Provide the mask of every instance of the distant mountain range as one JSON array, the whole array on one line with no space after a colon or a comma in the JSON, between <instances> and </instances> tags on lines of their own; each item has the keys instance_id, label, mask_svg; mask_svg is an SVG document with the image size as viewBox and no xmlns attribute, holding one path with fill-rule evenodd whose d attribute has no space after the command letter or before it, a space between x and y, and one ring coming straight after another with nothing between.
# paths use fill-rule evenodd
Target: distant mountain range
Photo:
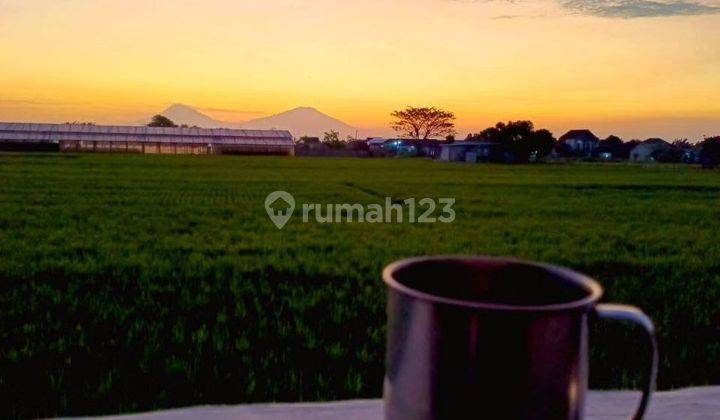
<instances>
[{"instance_id":1,"label":"distant mountain range","mask_svg":"<svg viewBox=\"0 0 720 420\"><path fill-rule=\"evenodd\" d=\"M232 122L216 120L192 107L181 104L174 104L160 113L177 124L183 124L207 128L228 128L289 130L294 137L306 136L322 137L324 132L332 130L338 131L342 139L348 136L355 136L356 132L355 128L339 120L329 116L311 107L301 107L273 115L244 122Z\"/></svg>"},{"instance_id":2,"label":"distant mountain range","mask_svg":"<svg viewBox=\"0 0 720 420\"><path fill-rule=\"evenodd\" d=\"M204 128L239 128L239 123L233 123L216 120L204 114L189 106L181 104L173 104L165 110L160 113L162 115L170 119L178 125L185 124L189 126L196 126Z\"/></svg>"}]
</instances>

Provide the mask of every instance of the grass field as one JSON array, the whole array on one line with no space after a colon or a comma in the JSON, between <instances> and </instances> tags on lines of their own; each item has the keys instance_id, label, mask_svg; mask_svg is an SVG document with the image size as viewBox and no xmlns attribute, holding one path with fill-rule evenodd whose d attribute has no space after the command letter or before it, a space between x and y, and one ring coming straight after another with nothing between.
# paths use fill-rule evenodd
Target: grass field
<instances>
[{"instance_id":1,"label":"grass field","mask_svg":"<svg viewBox=\"0 0 720 420\"><path fill-rule=\"evenodd\" d=\"M379 275L381 267L398 258L428 254L478 254L507 255L565 265L597 277L606 288L606 300L639 305L657 321L661 348L660 388L720 382L720 190L720 173L687 166L600 164L506 166L449 164L424 160L303 159L299 158L30 154L0 154L0 417L118 412L204 403L321 400L380 396L382 384L384 345L384 288ZM263 207L266 194L279 188L293 193L300 203L381 203L383 198L456 197L457 220L451 224L303 224L298 213L281 232L270 223ZM615 324L597 324L591 336L591 382L594 387L628 387L636 384L644 351L634 330Z\"/></svg>"}]
</instances>

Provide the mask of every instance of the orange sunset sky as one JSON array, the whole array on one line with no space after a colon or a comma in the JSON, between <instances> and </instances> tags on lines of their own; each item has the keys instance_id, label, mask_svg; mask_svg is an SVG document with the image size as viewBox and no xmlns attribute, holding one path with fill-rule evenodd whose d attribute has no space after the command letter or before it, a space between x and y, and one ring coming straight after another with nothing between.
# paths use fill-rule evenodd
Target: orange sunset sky
<instances>
[{"instance_id":1,"label":"orange sunset sky","mask_svg":"<svg viewBox=\"0 0 720 420\"><path fill-rule=\"evenodd\" d=\"M0 0L0 121L81 122L133 124L175 103L186 103L217 119L241 121L277 113L298 106L311 106L361 129L362 136L387 134L390 111L407 105L443 107L456 112L460 135L479 130L499 120L529 119L560 134L570 128L591 128L600 136L687 138L694 140L720 133L720 1L568 0L509 1L473 0L262 0L144 1L128 0Z\"/></svg>"}]
</instances>

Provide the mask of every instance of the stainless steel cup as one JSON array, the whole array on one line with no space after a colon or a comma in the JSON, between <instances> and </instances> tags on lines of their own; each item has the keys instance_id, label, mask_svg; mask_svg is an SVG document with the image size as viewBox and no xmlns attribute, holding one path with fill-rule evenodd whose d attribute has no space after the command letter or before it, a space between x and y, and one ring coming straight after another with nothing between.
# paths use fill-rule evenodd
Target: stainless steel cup
<instances>
[{"instance_id":1,"label":"stainless steel cup","mask_svg":"<svg viewBox=\"0 0 720 420\"><path fill-rule=\"evenodd\" d=\"M658 356L653 324L639 309L630 306L598 304L603 290L597 282L579 273L553 266L507 259L484 257L436 257L409 259L392 264L384 270L383 277L389 288L387 309L388 321L386 368L384 387L385 415L387 420L476 419L583 419L585 398L588 386L588 322L595 317L634 322L643 328L650 350L642 398L633 419L642 419L655 383Z\"/></svg>"}]
</instances>

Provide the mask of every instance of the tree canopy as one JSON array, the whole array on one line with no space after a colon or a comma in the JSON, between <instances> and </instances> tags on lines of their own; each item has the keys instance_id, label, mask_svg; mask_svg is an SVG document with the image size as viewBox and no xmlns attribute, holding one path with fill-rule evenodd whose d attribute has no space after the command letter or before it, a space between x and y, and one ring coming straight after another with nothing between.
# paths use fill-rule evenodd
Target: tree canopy
<instances>
[{"instance_id":1,"label":"tree canopy","mask_svg":"<svg viewBox=\"0 0 720 420\"><path fill-rule=\"evenodd\" d=\"M600 146L604 146L609 148L612 149L620 148L623 144L623 140L619 137L614 135L609 135L606 139L602 140L599 142Z\"/></svg>"},{"instance_id":2,"label":"tree canopy","mask_svg":"<svg viewBox=\"0 0 720 420\"><path fill-rule=\"evenodd\" d=\"M322 143L329 147L331 149L343 149L347 146L346 142L342 141L338 132L334 130L330 130L329 132L325 132L323 138Z\"/></svg>"},{"instance_id":3,"label":"tree canopy","mask_svg":"<svg viewBox=\"0 0 720 420\"><path fill-rule=\"evenodd\" d=\"M433 137L439 137L455 134L455 128L454 121L456 117L452 112L434 107L415 107L409 106L402 110L396 110L390 115L395 119L391 124L392 129L411 139L421 139L426 140Z\"/></svg>"},{"instance_id":4,"label":"tree canopy","mask_svg":"<svg viewBox=\"0 0 720 420\"><path fill-rule=\"evenodd\" d=\"M714 168L720 165L720 136L715 137L707 138L700 144L701 150L701 160L703 167L708 168Z\"/></svg>"},{"instance_id":5,"label":"tree canopy","mask_svg":"<svg viewBox=\"0 0 720 420\"><path fill-rule=\"evenodd\" d=\"M162 115L159 114L152 117L151 122L146 126L151 127L177 127L177 125L170 119Z\"/></svg>"},{"instance_id":6,"label":"tree canopy","mask_svg":"<svg viewBox=\"0 0 720 420\"><path fill-rule=\"evenodd\" d=\"M478 141L482 141L502 144L507 151L512 152L518 161L527 161L537 159L550 153L557 141L549 130L543 129L535 130L534 124L530 121L520 121L511 121L507 123L499 122L494 126L487 128L479 133L468 135L467 140Z\"/></svg>"},{"instance_id":7,"label":"tree canopy","mask_svg":"<svg viewBox=\"0 0 720 420\"><path fill-rule=\"evenodd\" d=\"M297 144L301 145L305 145L316 144L320 143L320 139L317 137L306 136L302 136L297 140Z\"/></svg>"},{"instance_id":8,"label":"tree canopy","mask_svg":"<svg viewBox=\"0 0 720 420\"><path fill-rule=\"evenodd\" d=\"M681 149L688 149L693 148L693 145L688 139L685 138L681 139L677 139L675 140L671 143L673 147Z\"/></svg>"}]
</instances>

